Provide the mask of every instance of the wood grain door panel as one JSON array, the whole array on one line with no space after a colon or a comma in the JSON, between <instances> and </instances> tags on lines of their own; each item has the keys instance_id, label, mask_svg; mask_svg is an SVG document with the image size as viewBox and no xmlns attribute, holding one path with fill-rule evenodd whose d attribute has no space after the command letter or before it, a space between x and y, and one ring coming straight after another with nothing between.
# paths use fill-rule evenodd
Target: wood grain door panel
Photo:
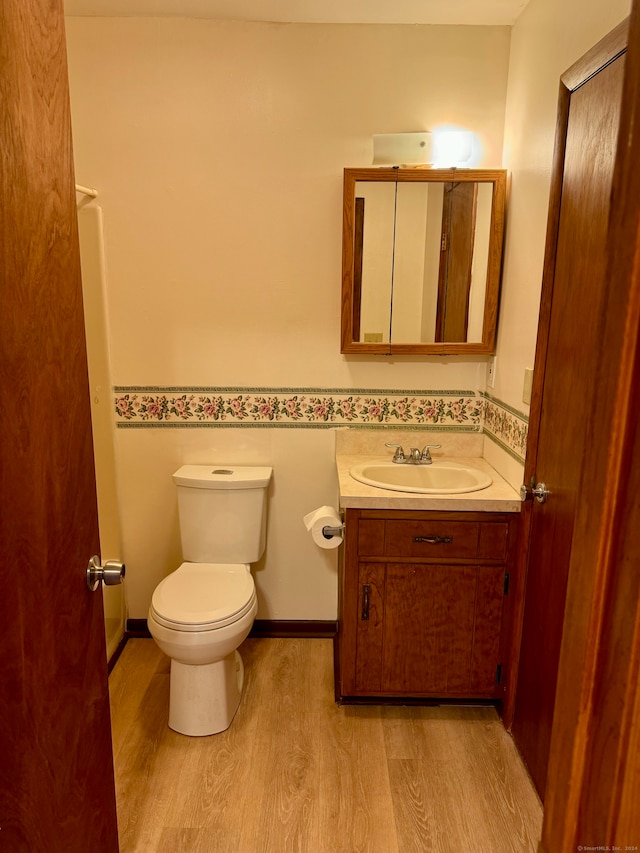
<instances>
[{"instance_id":1,"label":"wood grain door panel","mask_svg":"<svg viewBox=\"0 0 640 853\"><path fill-rule=\"evenodd\" d=\"M467 340L468 314L471 283L476 221L477 187L476 183L446 182L444 186L444 194L442 224L442 244L439 270L435 341L458 342Z\"/></svg>"},{"instance_id":2,"label":"wood grain door panel","mask_svg":"<svg viewBox=\"0 0 640 853\"><path fill-rule=\"evenodd\" d=\"M505 663L501 658L500 652L503 612L505 601L505 579L504 566L478 566L476 601L469 692L478 695L491 695L498 689L497 666L503 668Z\"/></svg>"},{"instance_id":3,"label":"wood grain door panel","mask_svg":"<svg viewBox=\"0 0 640 853\"><path fill-rule=\"evenodd\" d=\"M613 850L634 848L640 838L640 576L638 569L640 562L640 436L638 410L640 390L640 140L640 3L633 1L630 21L625 21L563 76L563 82L572 74L581 78L627 48L621 120L612 194L603 329L599 342L600 364L594 383L595 400L605 404L593 406L587 430L596 452L585 455L582 477L590 496L578 504L572 553L547 785L541 853L569 853L587 845Z\"/></svg>"},{"instance_id":4,"label":"wood grain door panel","mask_svg":"<svg viewBox=\"0 0 640 853\"><path fill-rule=\"evenodd\" d=\"M2 184L0 240L0 379L3 399L1 436L0 615L0 847L12 853L70 853L77 850L110 853L118 848L102 594L88 591L84 575L89 558L99 552L96 496L74 184L62 0L3 0L0 9L0 169Z\"/></svg>"},{"instance_id":5,"label":"wood grain door panel","mask_svg":"<svg viewBox=\"0 0 640 853\"><path fill-rule=\"evenodd\" d=\"M443 566L435 564L389 564L387 585L386 632L384 649L383 682L387 690L401 694L418 686L426 693L463 693L469 682L471 655L470 640L472 636L476 586L476 570L470 566Z\"/></svg>"},{"instance_id":6,"label":"wood grain door panel","mask_svg":"<svg viewBox=\"0 0 640 853\"><path fill-rule=\"evenodd\" d=\"M355 682L356 691L366 693L375 693L382 691L382 664L384 637L386 575L384 563L361 563L359 567L358 586L358 610Z\"/></svg>"},{"instance_id":7,"label":"wood grain door panel","mask_svg":"<svg viewBox=\"0 0 640 853\"><path fill-rule=\"evenodd\" d=\"M500 628L504 594L503 590L504 570L499 567L486 566L390 563L387 567L384 650L382 681L385 692L401 695L408 692L438 695L492 695L495 691L495 676L499 653Z\"/></svg>"},{"instance_id":8,"label":"wood grain door panel","mask_svg":"<svg viewBox=\"0 0 640 853\"><path fill-rule=\"evenodd\" d=\"M532 402L531 419L533 424L525 477L545 482L551 493L545 504L532 503L525 604L513 733L540 795L544 797L565 606L567 583L577 500L589 497L578 494L585 454L599 451L586 445L586 426L591 408L598 403L593 398L593 378L597 369L605 283L605 267L611 190L620 110L624 58L620 56L571 92L563 156L560 162L562 174L553 278L544 290L540 333L535 370L540 384ZM548 321L544 317L544 300L548 300Z\"/></svg>"}]
</instances>

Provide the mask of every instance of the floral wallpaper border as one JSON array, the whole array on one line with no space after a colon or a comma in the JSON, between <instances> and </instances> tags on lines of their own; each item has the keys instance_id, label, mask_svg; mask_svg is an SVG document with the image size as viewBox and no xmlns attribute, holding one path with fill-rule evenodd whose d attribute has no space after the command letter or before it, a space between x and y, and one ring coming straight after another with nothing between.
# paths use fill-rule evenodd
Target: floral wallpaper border
<instances>
[{"instance_id":1,"label":"floral wallpaper border","mask_svg":"<svg viewBox=\"0 0 640 853\"><path fill-rule=\"evenodd\" d=\"M116 424L117 428L142 428L229 427L328 428L343 426L484 432L519 461L524 461L528 421L527 416L483 392L479 394L468 390L326 389L314 388L258 388L114 386Z\"/></svg>"},{"instance_id":2,"label":"floral wallpaper border","mask_svg":"<svg viewBox=\"0 0 640 853\"><path fill-rule=\"evenodd\" d=\"M167 388L144 387L138 388L115 386L115 419L118 427L220 426L323 427L349 426L410 427L464 428L481 431L482 401L473 391L412 391L360 389L262 388Z\"/></svg>"},{"instance_id":3,"label":"floral wallpaper border","mask_svg":"<svg viewBox=\"0 0 640 853\"><path fill-rule=\"evenodd\" d=\"M526 452L528 429L528 416L484 392L480 392L483 400L483 432L492 440L506 451L519 462L524 463Z\"/></svg>"}]
</instances>

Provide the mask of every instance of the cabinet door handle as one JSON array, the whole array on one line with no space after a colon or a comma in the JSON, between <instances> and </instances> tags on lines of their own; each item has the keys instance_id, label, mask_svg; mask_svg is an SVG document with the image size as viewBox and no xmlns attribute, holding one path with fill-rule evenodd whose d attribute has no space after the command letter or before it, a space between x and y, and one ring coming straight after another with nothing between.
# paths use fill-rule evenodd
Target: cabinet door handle
<instances>
[{"instance_id":1,"label":"cabinet door handle","mask_svg":"<svg viewBox=\"0 0 640 853\"><path fill-rule=\"evenodd\" d=\"M371 587L368 583L362 586L362 601L361 616L361 620L368 621L369 619L369 613L370 599Z\"/></svg>"},{"instance_id":2,"label":"cabinet door handle","mask_svg":"<svg viewBox=\"0 0 640 853\"><path fill-rule=\"evenodd\" d=\"M437 536L417 536L413 537L413 542L416 543L439 544L450 544L453 540L453 536Z\"/></svg>"}]
</instances>

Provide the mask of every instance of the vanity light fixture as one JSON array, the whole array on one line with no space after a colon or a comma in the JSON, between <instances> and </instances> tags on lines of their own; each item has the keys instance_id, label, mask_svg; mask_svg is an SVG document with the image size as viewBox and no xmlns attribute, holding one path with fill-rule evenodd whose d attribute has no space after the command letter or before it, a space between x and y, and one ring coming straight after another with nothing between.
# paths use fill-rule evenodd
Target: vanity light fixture
<instances>
[{"instance_id":1,"label":"vanity light fixture","mask_svg":"<svg viewBox=\"0 0 640 853\"><path fill-rule=\"evenodd\" d=\"M469 167L473 152L474 144L474 134L469 131L449 129L442 129L433 132L433 152L432 163L437 168Z\"/></svg>"},{"instance_id":2,"label":"vanity light fixture","mask_svg":"<svg viewBox=\"0 0 640 853\"><path fill-rule=\"evenodd\" d=\"M453 168L470 168L477 159L477 141L473 132L449 126L445 126L431 132L427 131L418 132L377 134L373 134L373 166L381 166Z\"/></svg>"},{"instance_id":3,"label":"vanity light fixture","mask_svg":"<svg viewBox=\"0 0 640 853\"><path fill-rule=\"evenodd\" d=\"M409 133L373 134L373 165L380 166L430 166L433 162L433 141L431 132L417 132Z\"/></svg>"}]
</instances>

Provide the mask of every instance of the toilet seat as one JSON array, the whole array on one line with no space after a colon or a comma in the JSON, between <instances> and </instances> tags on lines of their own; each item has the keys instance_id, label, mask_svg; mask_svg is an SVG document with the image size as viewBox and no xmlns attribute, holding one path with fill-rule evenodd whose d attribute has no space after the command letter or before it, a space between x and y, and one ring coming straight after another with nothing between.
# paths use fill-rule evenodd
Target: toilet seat
<instances>
[{"instance_id":1,"label":"toilet seat","mask_svg":"<svg viewBox=\"0 0 640 853\"><path fill-rule=\"evenodd\" d=\"M153 594L150 610L153 617L159 624L177 631L201 632L224 627L239 620L254 607L256 596L254 581L247 564L185 563L160 582Z\"/></svg>"}]
</instances>

